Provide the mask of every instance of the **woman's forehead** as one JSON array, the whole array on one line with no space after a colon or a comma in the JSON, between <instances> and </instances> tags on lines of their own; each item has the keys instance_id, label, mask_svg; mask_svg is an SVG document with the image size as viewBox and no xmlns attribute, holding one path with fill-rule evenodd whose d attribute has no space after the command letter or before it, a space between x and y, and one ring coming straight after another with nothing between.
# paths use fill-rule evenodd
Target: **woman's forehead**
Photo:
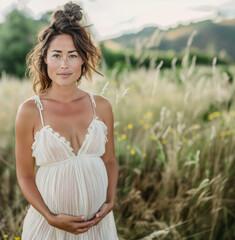
<instances>
[{"instance_id":1,"label":"woman's forehead","mask_svg":"<svg viewBox=\"0 0 235 240\"><path fill-rule=\"evenodd\" d=\"M71 36L67 34L63 34L56 36L51 42L49 47L49 51L52 50L59 50L72 51L76 50L76 48L74 44L72 36Z\"/></svg>"}]
</instances>

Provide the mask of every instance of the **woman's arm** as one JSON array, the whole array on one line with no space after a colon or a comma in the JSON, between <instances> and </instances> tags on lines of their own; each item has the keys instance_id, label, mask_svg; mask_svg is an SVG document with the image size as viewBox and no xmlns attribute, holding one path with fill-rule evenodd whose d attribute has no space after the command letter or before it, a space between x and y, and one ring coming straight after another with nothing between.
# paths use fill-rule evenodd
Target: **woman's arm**
<instances>
[{"instance_id":1,"label":"woman's arm","mask_svg":"<svg viewBox=\"0 0 235 240\"><path fill-rule=\"evenodd\" d=\"M105 98L99 96L97 100L100 104L99 105L99 109L98 111L102 112L102 115L104 119L104 121L108 128L107 131L107 136L108 140L105 147L106 150L102 158L106 167L108 176L108 187L107 191L106 202L110 203L113 208L114 205L116 189L118 178L118 164L115 158L115 153L114 138L113 133L114 129L113 124L114 126L114 119L113 115L112 106L110 102Z\"/></svg>"},{"instance_id":2,"label":"woman's arm","mask_svg":"<svg viewBox=\"0 0 235 240\"><path fill-rule=\"evenodd\" d=\"M35 160L32 156L31 146L33 142L33 136L34 126L37 118L33 116L38 116L36 105L33 101L29 101L24 103L19 107L16 118L15 125L15 146L16 166L16 170L18 182L21 189L25 197L30 204L36 209L48 220L52 215L52 214L46 205L35 183Z\"/></svg>"},{"instance_id":3,"label":"woman's arm","mask_svg":"<svg viewBox=\"0 0 235 240\"><path fill-rule=\"evenodd\" d=\"M96 96L95 100L97 104L96 105L97 107L96 112L100 112L101 113L97 115L101 115L104 119L104 121L107 126L107 136L108 140L105 147L105 152L101 158L102 158L106 167L108 178L108 186L107 191L106 200L102 205L99 210L92 219L93 220L95 221L94 225L96 225L110 212L111 212L114 206L116 189L118 178L118 163L116 162L115 155L114 139L113 134L113 129L114 121L112 107L110 102L105 98L101 96Z\"/></svg>"},{"instance_id":4,"label":"woman's arm","mask_svg":"<svg viewBox=\"0 0 235 240\"><path fill-rule=\"evenodd\" d=\"M87 232L94 222L92 221L80 222L83 221L82 216L73 216L66 214L60 214L56 215L51 213L49 209L45 203L37 187L35 181L35 160L32 156L32 151L31 147L34 139L34 126L38 119L40 120L38 109L33 101L29 101L24 103L19 107L15 123L15 145L16 165L17 177L19 185L25 197L30 204L46 219L48 223L54 227L76 234Z\"/></svg>"}]
</instances>

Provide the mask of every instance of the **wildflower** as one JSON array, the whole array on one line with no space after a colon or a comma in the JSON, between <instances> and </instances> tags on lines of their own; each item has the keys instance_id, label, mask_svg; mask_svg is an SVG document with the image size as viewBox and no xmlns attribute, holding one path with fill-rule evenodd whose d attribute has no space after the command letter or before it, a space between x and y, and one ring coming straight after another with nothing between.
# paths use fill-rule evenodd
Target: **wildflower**
<instances>
[{"instance_id":1,"label":"wildflower","mask_svg":"<svg viewBox=\"0 0 235 240\"><path fill-rule=\"evenodd\" d=\"M155 135L151 135L151 140L153 140L153 141L157 140L157 137Z\"/></svg>"},{"instance_id":2,"label":"wildflower","mask_svg":"<svg viewBox=\"0 0 235 240\"><path fill-rule=\"evenodd\" d=\"M118 140L119 143L121 140L121 138L119 136L117 140Z\"/></svg>"},{"instance_id":3,"label":"wildflower","mask_svg":"<svg viewBox=\"0 0 235 240\"><path fill-rule=\"evenodd\" d=\"M230 135L231 133L230 129L229 131L228 129L226 132L226 135Z\"/></svg>"},{"instance_id":4,"label":"wildflower","mask_svg":"<svg viewBox=\"0 0 235 240\"><path fill-rule=\"evenodd\" d=\"M143 125L144 124L144 120L141 119L138 121L140 125Z\"/></svg>"},{"instance_id":5,"label":"wildflower","mask_svg":"<svg viewBox=\"0 0 235 240\"><path fill-rule=\"evenodd\" d=\"M4 237L5 238L7 238L9 236L5 234Z\"/></svg>"},{"instance_id":6,"label":"wildflower","mask_svg":"<svg viewBox=\"0 0 235 240\"><path fill-rule=\"evenodd\" d=\"M174 129L172 128L170 128L169 132L172 133L174 132Z\"/></svg>"},{"instance_id":7,"label":"wildflower","mask_svg":"<svg viewBox=\"0 0 235 240\"><path fill-rule=\"evenodd\" d=\"M223 132L219 132L219 134L221 137L225 136L225 132L221 131Z\"/></svg>"},{"instance_id":8,"label":"wildflower","mask_svg":"<svg viewBox=\"0 0 235 240\"><path fill-rule=\"evenodd\" d=\"M220 113L219 112L215 112L213 113L214 117L219 117L220 115Z\"/></svg>"},{"instance_id":9,"label":"wildflower","mask_svg":"<svg viewBox=\"0 0 235 240\"><path fill-rule=\"evenodd\" d=\"M126 135L124 134L122 134L121 137L121 139L124 139L122 140L126 139Z\"/></svg>"},{"instance_id":10,"label":"wildflower","mask_svg":"<svg viewBox=\"0 0 235 240\"><path fill-rule=\"evenodd\" d=\"M127 127L125 125L123 128L124 133L126 130L127 132Z\"/></svg>"},{"instance_id":11,"label":"wildflower","mask_svg":"<svg viewBox=\"0 0 235 240\"><path fill-rule=\"evenodd\" d=\"M20 240L20 237L15 237L14 240Z\"/></svg>"},{"instance_id":12,"label":"wildflower","mask_svg":"<svg viewBox=\"0 0 235 240\"><path fill-rule=\"evenodd\" d=\"M147 153L143 153L142 156L144 159L147 155Z\"/></svg>"},{"instance_id":13,"label":"wildflower","mask_svg":"<svg viewBox=\"0 0 235 240\"><path fill-rule=\"evenodd\" d=\"M135 150L133 149L132 148L130 152L132 156L133 155L135 154Z\"/></svg>"},{"instance_id":14,"label":"wildflower","mask_svg":"<svg viewBox=\"0 0 235 240\"><path fill-rule=\"evenodd\" d=\"M129 145L127 145L126 148L127 149L129 150L131 146Z\"/></svg>"},{"instance_id":15,"label":"wildflower","mask_svg":"<svg viewBox=\"0 0 235 240\"><path fill-rule=\"evenodd\" d=\"M162 144L166 144L167 142L167 140L163 139L162 142Z\"/></svg>"},{"instance_id":16,"label":"wildflower","mask_svg":"<svg viewBox=\"0 0 235 240\"><path fill-rule=\"evenodd\" d=\"M210 114L210 116L209 114L207 118L209 119L207 120L212 120L213 118L214 117Z\"/></svg>"},{"instance_id":17,"label":"wildflower","mask_svg":"<svg viewBox=\"0 0 235 240\"><path fill-rule=\"evenodd\" d=\"M182 138L183 142L187 142L187 138L183 138L183 140Z\"/></svg>"},{"instance_id":18,"label":"wildflower","mask_svg":"<svg viewBox=\"0 0 235 240\"><path fill-rule=\"evenodd\" d=\"M114 132L115 135L118 135L118 131L116 129Z\"/></svg>"},{"instance_id":19,"label":"wildflower","mask_svg":"<svg viewBox=\"0 0 235 240\"><path fill-rule=\"evenodd\" d=\"M132 124L128 124L127 128L128 126L128 129L132 129L133 127L133 125Z\"/></svg>"}]
</instances>

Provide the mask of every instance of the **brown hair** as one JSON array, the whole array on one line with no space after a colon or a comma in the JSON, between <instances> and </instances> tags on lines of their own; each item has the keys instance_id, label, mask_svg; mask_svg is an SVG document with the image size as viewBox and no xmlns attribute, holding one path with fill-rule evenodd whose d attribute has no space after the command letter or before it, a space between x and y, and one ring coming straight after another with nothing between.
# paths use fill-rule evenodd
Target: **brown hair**
<instances>
[{"instance_id":1,"label":"brown hair","mask_svg":"<svg viewBox=\"0 0 235 240\"><path fill-rule=\"evenodd\" d=\"M83 74L87 80L87 74L91 81L93 71L103 76L101 73L96 70L98 66L101 59L101 54L100 50L94 43L88 30L86 25L82 25L80 21L82 20L83 15L81 11L82 9L80 6L71 2L65 4L63 10L55 10L51 15L51 22L50 26L44 27L38 34L38 43L34 47L29 53L26 58L27 69L26 71L29 75L33 82L33 90L36 94L44 91L51 86L52 81L49 77L47 71L47 66L44 61L47 51L52 40L57 36L61 34L68 34L72 36L75 46L79 54L84 62L82 66L80 79L79 77L78 82L80 81Z\"/></svg>"}]
</instances>

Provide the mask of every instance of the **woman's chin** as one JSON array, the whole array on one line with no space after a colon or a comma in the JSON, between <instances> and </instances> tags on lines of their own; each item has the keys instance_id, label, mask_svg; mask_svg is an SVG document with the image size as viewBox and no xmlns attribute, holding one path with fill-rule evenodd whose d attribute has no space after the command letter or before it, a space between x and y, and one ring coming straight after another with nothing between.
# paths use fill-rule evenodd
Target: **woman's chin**
<instances>
[{"instance_id":1,"label":"woman's chin","mask_svg":"<svg viewBox=\"0 0 235 240\"><path fill-rule=\"evenodd\" d=\"M76 86L76 81L68 81L64 80L66 81L57 81L55 82L54 80L54 84L58 86L59 87L72 87Z\"/></svg>"}]
</instances>

